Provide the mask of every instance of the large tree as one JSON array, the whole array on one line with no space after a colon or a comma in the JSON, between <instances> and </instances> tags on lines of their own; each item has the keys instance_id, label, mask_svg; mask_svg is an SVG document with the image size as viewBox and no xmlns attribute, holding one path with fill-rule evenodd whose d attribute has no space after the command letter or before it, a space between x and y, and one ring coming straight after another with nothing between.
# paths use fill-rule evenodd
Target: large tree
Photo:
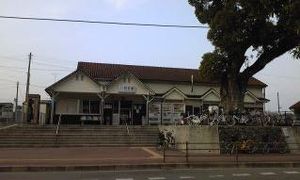
<instances>
[{"instance_id":1,"label":"large tree","mask_svg":"<svg viewBox=\"0 0 300 180\"><path fill-rule=\"evenodd\" d=\"M200 23L209 25L209 29L207 37L215 47L215 51L204 54L200 67L200 75L205 78L220 80L221 86L221 102L226 112L235 110L236 108L243 109L244 105L244 97L248 84L249 79L276 58L287 52L292 53L295 57L300 58L300 0L189 0L189 2L195 9L195 14ZM251 65L245 66L249 60Z\"/></svg>"}]
</instances>

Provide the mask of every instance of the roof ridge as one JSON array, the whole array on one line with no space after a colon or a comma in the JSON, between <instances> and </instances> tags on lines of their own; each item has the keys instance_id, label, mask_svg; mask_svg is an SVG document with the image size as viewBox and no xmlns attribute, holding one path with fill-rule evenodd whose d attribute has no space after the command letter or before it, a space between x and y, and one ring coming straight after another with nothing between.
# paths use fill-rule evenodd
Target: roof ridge
<instances>
[{"instance_id":1,"label":"roof ridge","mask_svg":"<svg viewBox=\"0 0 300 180\"><path fill-rule=\"evenodd\" d=\"M132 73L136 76L141 79L154 80L158 80L190 82L193 75L194 75L194 82L211 83L216 83L217 80L209 81L211 80L204 79L199 76L199 70L197 69L180 68L155 66L123 64L113 63L91 62L85 61L79 61L77 66L77 70L81 70L85 72L90 75L90 77L97 79L98 78L113 78L123 71L128 71ZM267 85L254 77L251 77L248 82L252 85L255 85L267 87Z\"/></svg>"},{"instance_id":2,"label":"roof ridge","mask_svg":"<svg viewBox=\"0 0 300 180\"><path fill-rule=\"evenodd\" d=\"M173 67L159 66L142 65L127 64L115 63L107 63L95 62L83 61L79 61L78 64L79 67L79 64L85 63L89 64L110 65L126 66L137 67L153 68L171 69L184 70L189 70L198 71L198 69L188 68Z\"/></svg>"}]
</instances>

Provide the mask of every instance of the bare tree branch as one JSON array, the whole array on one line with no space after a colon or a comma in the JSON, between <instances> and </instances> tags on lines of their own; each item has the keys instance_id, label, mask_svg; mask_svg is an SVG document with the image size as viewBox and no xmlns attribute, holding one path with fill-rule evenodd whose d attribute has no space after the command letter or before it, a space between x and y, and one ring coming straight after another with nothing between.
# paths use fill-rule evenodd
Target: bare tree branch
<instances>
[{"instance_id":1,"label":"bare tree branch","mask_svg":"<svg viewBox=\"0 0 300 180\"><path fill-rule=\"evenodd\" d=\"M282 41L278 46L270 49L261 54L259 58L256 60L254 64L244 70L241 74L241 76L248 78L252 77L254 75L258 72L262 70L266 65L276 58L282 55L288 51L292 50L299 42L300 41L295 40L295 39L291 41L290 39L285 39L287 40Z\"/></svg>"}]
</instances>

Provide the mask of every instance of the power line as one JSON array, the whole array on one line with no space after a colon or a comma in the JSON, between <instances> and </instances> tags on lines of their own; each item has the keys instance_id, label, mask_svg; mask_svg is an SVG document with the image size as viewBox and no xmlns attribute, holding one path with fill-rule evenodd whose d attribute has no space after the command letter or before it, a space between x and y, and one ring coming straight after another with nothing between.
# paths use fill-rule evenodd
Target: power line
<instances>
[{"instance_id":1,"label":"power line","mask_svg":"<svg viewBox=\"0 0 300 180\"><path fill-rule=\"evenodd\" d=\"M0 82L2 79L2 81L13 82L18 82L15 80L8 79L0 78Z\"/></svg>"},{"instance_id":2,"label":"power line","mask_svg":"<svg viewBox=\"0 0 300 180\"><path fill-rule=\"evenodd\" d=\"M75 63L78 63L72 60L68 59L65 59L64 57L64 59L51 56L36 55L35 57L38 59L44 59L49 60L53 62L54 61L60 61L61 63L61 61Z\"/></svg>"},{"instance_id":3,"label":"power line","mask_svg":"<svg viewBox=\"0 0 300 180\"><path fill-rule=\"evenodd\" d=\"M134 26L149 27L168 28L178 28L193 29L206 28L204 29L210 28L206 26L192 25L188 25L170 24L166 24L146 23L138 23L128 22L108 21L97 21L91 20L71 19L63 19L49 18L29 17L9 16L0 16L0 18L5 19L13 19L24 20L43 21L62 22L74 23L78 23L97 24L113 25L126 26Z\"/></svg>"},{"instance_id":4,"label":"power line","mask_svg":"<svg viewBox=\"0 0 300 180\"><path fill-rule=\"evenodd\" d=\"M64 66L57 64L47 63L40 61L33 61L37 64L42 65L52 66L64 68L70 69L71 67Z\"/></svg>"},{"instance_id":5,"label":"power line","mask_svg":"<svg viewBox=\"0 0 300 180\"><path fill-rule=\"evenodd\" d=\"M69 66L64 66L57 64L49 63L37 60L34 60L34 63L37 65L44 65L49 66L58 67L66 69L72 69L75 68L70 66L68 67ZM25 61L24 60L24 59L12 57L6 56L0 56L0 58L3 58L12 60L22 62L27 62Z\"/></svg>"},{"instance_id":6,"label":"power line","mask_svg":"<svg viewBox=\"0 0 300 180\"><path fill-rule=\"evenodd\" d=\"M33 68L30 70L39 71L46 71L44 72L49 71L61 71L68 72L72 71L71 68L61 69L54 69L38 68ZM15 69L19 70L19 73L20 72L26 72L25 69L26 69L26 67L12 66L0 65L0 68L5 68L12 69L17 70ZM24 70L25 71L21 71L20 70ZM47 65L50 66L52 65Z\"/></svg>"},{"instance_id":7,"label":"power line","mask_svg":"<svg viewBox=\"0 0 300 180\"><path fill-rule=\"evenodd\" d=\"M6 79L0 78L0 81L12 82L16 83L14 82L18 82L16 80ZM47 88L44 86L42 86L34 84L31 84L29 85L37 88ZM20 85L24 86L27 84L23 83L20 83ZM6 85L11 85L9 84L8 84Z\"/></svg>"}]
</instances>

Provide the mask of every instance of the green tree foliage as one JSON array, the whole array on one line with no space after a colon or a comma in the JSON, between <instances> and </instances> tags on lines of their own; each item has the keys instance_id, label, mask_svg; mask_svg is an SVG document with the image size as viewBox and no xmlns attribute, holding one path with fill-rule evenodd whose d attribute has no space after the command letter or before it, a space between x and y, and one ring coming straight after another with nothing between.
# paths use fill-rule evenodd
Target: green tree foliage
<instances>
[{"instance_id":1,"label":"green tree foliage","mask_svg":"<svg viewBox=\"0 0 300 180\"><path fill-rule=\"evenodd\" d=\"M212 53L207 53L203 55L203 59L200 66L199 71L200 69L200 77L203 79L209 80L213 80L220 79L223 72L225 70L224 67L226 67L226 60L224 59L223 58L222 54L217 53L216 51Z\"/></svg>"},{"instance_id":2,"label":"green tree foliage","mask_svg":"<svg viewBox=\"0 0 300 180\"><path fill-rule=\"evenodd\" d=\"M207 37L212 42L215 47L214 51L203 56L203 60L200 67L200 75L209 79L214 78L221 80L221 96L226 102L230 109L243 106L243 99L247 86L249 78L264 68L270 62L279 56L287 52L292 53L296 58L300 58L300 0L189 0L189 2L195 9L195 14L200 23L206 24L210 27ZM249 59L254 62L246 68L242 68ZM233 95L233 93L238 93L238 95ZM231 106L229 101L233 102Z\"/></svg>"}]
</instances>

